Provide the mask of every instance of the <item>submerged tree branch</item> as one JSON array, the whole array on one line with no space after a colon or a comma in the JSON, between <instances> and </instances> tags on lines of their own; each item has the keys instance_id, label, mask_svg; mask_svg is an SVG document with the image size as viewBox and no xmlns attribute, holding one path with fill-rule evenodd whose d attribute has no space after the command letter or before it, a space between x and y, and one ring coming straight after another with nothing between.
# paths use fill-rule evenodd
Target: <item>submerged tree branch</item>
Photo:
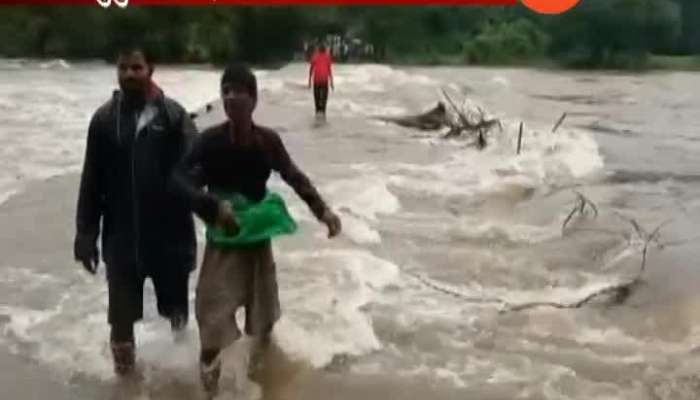
<instances>
[{"instance_id":1,"label":"submerged tree branch","mask_svg":"<svg viewBox=\"0 0 700 400\"><path fill-rule=\"evenodd\" d=\"M573 191L577 196L577 200L574 206L570 212L565 219L562 225L562 232L564 231L567 225L571 220L574 215L578 212L580 216L584 216L587 206L592 210L594 219L599 215L598 209L594 202L589 199L578 191Z\"/></svg>"},{"instance_id":2,"label":"submerged tree branch","mask_svg":"<svg viewBox=\"0 0 700 400\"><path fill-rule=\"evenodd\" d=\"M620 217L629 222L642 243L641 252L641 262L638 270L632 279L625 282L611 284L591 292L577 300L568 302L546 301L529 302L517 304L511 303L505 299L494 297L476 297L465 294L417 274L403 270L401 270L432 290L457 298L462 301L477 304L493 304L500 307L499 313L519 312L536 308L547 307L559 309L575 309L583 307L598 298L605 296L611 297L611 304L621 304L625 302L636 288L643 282L643 278L646 268L650 245L655 244L659 249L663 249L664 244L659 241L662 228L672 220L667 220L658 225L649 233L635 220L616 213ZM597 217L599 212L597 206L589 199L579 192L575 192L577 196L577 202L563 223L563 230L576 212L584 216L587 208L591 209L593 216ZM609 233L618 233L613 231L601 231Z\"/></svg>"}]
</instances>

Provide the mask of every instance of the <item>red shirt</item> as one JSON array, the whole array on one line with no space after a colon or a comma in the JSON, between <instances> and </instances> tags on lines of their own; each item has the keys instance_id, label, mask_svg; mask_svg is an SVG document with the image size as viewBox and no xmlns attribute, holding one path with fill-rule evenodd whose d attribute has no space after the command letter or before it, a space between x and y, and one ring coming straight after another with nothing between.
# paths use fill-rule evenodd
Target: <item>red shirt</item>
<instances>
[{"instance_id":1,"label":"red shirt","mask_svg":"<svg viewBox=\"0 0 700 400\"><path fill-rule=\"evenodd\" d=\"M313 76L313 80L314 84L326 84L329 82L329 78L331 74L331 68L332 62L331 55L327 51L322 53L317 51L313 55L311 61L311 68Z\"/></svg>"}]
</instances>

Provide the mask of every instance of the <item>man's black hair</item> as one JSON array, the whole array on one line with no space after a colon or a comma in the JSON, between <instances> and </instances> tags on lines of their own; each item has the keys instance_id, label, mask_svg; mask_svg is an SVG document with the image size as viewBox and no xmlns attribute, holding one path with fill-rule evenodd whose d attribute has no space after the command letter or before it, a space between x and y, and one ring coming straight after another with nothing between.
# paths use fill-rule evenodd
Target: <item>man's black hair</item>
<instances>
[{"instance_id":1,"label":"man's black hair","mask_svg":"<svg viewBox=\"0 0 700 400\"><path fill-rule=\"evenodd\" d=\"M235 87L244 89L251 97L257 99L257 80L251 69L247 65L236 63L232 63L227 66L223 74L221 81L221 87L225 84L233 85Z\"/></svg>"},{"instance_id":2,"label":"man's black hair","mask_svg":"<svg viewBox=\"0 0 700 400\"><path fill-rule=\"evenodd\" d=\"M146 62L149 66L153 67L154 61L152 55L145 45L138 43L122 43L117 48L116 55L117 57L130 55L136 52L138 52L142 54Z\"/></svg>"}]
</instances>

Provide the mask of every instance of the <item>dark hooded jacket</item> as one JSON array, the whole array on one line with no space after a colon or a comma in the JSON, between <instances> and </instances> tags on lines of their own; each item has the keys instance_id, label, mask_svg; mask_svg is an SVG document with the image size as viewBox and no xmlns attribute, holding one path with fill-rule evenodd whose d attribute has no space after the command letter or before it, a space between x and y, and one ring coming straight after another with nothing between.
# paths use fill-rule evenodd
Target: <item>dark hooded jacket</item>
<instances>
[{"instance_id":1,"label":"dark hooded jacket","mask_svg":"<svg viewBox=\"0 0 700 400\"><path fill-rule=\"evenodd\" d=\"M76 220L77 224L76 249L79 242L95 244L100 233L102 237L102 256L108 267L108 275L123 269L149 274L156 268L195 268L196 242L193 217L185 202L171 190L171 175L174 167L196 135L196 128L182 106L166 96L154 85L145 103L138 106L128 103L120 91L115 91L111 99L94 113L89 127L85 159L81 178Z\"/></svg>"}]
</instances>

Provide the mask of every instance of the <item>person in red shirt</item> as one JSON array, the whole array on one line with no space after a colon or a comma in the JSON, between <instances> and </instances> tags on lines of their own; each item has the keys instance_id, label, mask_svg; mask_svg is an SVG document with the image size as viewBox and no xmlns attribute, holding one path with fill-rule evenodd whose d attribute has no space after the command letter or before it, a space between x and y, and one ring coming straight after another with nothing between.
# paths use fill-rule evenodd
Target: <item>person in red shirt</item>
<instances>
[{"instance_id":1,"label":"person in red shirt","mask_svg":"<svg viewBox=\"0 0 700 400\"><path fill-rule=\"evenodd\" d=\"M329 85L334 90L332 70L332 59L330 54L322 42L316 52L311 56L309 75L309 88L313 86L313 90L316 114L321 114L325 116Z\"/></svg>"}]
</instances>

